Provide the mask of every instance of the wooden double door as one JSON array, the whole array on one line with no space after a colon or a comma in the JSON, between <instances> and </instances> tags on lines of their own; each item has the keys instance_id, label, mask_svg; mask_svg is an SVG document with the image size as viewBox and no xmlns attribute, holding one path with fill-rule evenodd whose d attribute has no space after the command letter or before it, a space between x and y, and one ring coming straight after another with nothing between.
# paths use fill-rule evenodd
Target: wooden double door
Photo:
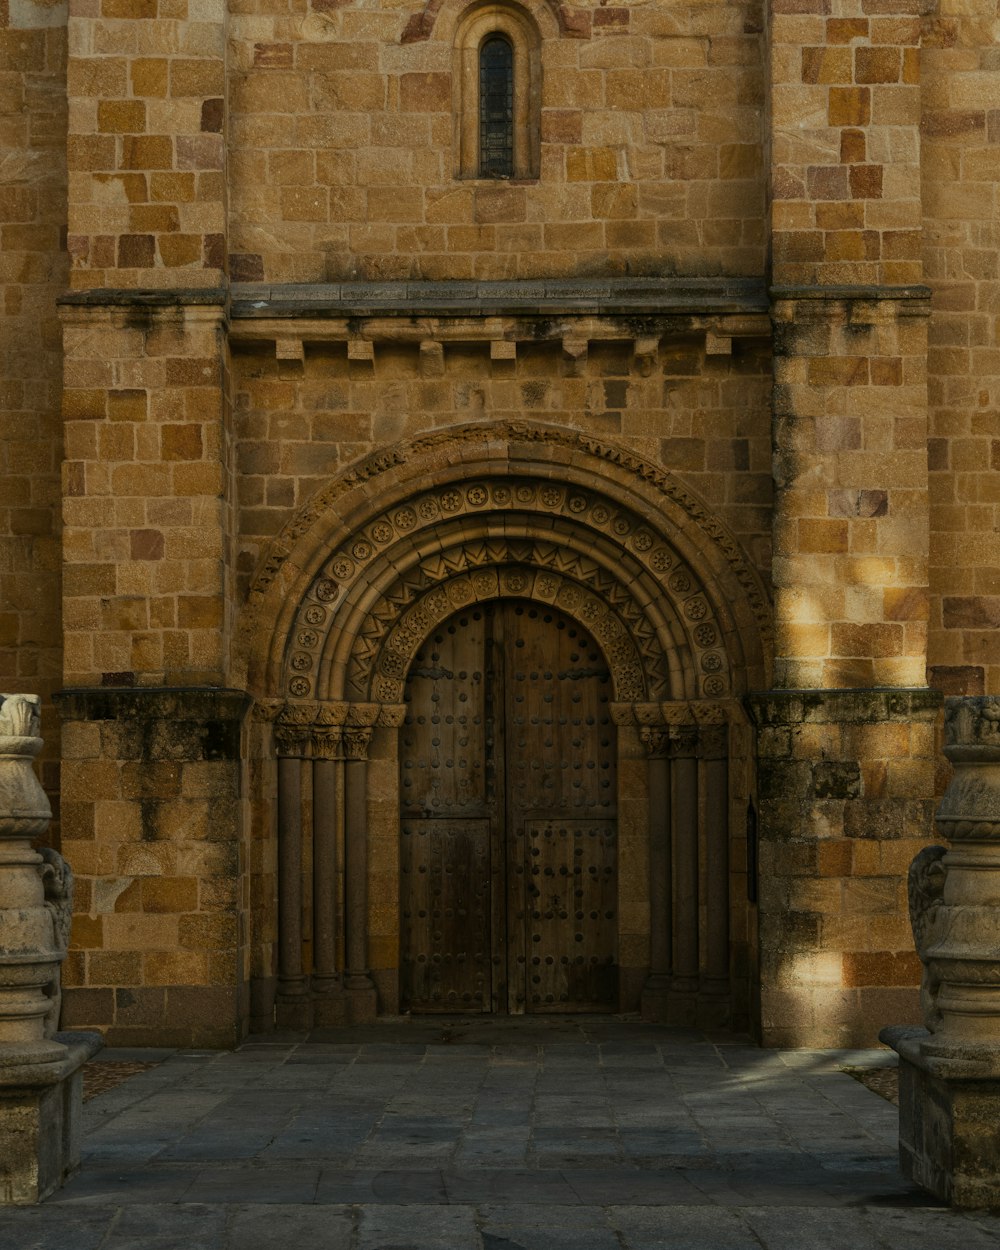
<instances>
[{"instance_id":1,"label":"wooden double door","mask_svg":"<svg viewBox=\"0 0 1000 1250\"><path fill-rule=\"evenodd\" d=\"M617 964L618 911L615 730L610 717L611 681L605 660L597 644L579 624L548 605L504 599L458 613L433 632L415 658L406 683L407 712L400 738L401 850L401 992L404 1011L525 1013L613 1011L618 1003Z\"/></svg>"}]
</instances>

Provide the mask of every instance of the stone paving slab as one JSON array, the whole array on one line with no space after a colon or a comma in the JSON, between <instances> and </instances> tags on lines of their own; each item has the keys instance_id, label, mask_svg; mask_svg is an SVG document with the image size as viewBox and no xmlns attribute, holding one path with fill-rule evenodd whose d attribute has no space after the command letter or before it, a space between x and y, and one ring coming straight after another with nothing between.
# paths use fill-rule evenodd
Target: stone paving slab
<instances>
[{"instance_id":1,"label":"stone paving slab","mask_svg":"<svg viewBox=\"0 0 1000 1250\"><path fill-rule=\"evenodd\" d=\"M896 1164L896 1109L839 1070L887 1061L884 1052L764 1052L738 1040L603 1018L566 1021L428 1021L253 1040L236 1052L165 1052L153 1068L86 1104L83 1169L41 1207L0 1212L0 1250L379 1250L839 1250L1000 1249L1000 1216L951 1212L902 1179Z\"/></svg>"}]
</instances>

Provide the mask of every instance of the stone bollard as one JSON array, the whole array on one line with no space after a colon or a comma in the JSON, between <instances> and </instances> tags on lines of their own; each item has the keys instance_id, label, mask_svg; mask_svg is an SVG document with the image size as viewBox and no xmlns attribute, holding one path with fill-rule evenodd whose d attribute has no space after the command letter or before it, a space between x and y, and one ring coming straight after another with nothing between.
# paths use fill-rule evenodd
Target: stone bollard
<instances>
[{"instance_id":1,"label":"stone bollard","mask_svg":"<svg viewBox=\"0 0 1000 1250\"><path fill-rule=\"evenodd\" d=\"M71 909L71 875L65 862L53 851L34 852L30 842L46 832L52 816L48 800L34 772L33 761L41 748L38 696L0 694L0 1204L36 1203L58 1187L79 1161L83 1063L102 1045L98 1034L58 1034L59 970L65 955Z\"/></svg>"},{"instance_id":2,"label":"stone bollard","mask_svg":"<svg viewBox=\"0 0 1000 1250\"><path fill-rule=\"evenodd\" d=\"M926 848L912 862L908 881L911 919L916 947L924 966L921 998L926 1028L889 1027L879 1035L900 1054L900 1160L904 1175L956 1207L1000 1207L1000 696L946 699L945 752L955 771L937 812L937 828L952 846Z\"/></svg>"}]
</instances>

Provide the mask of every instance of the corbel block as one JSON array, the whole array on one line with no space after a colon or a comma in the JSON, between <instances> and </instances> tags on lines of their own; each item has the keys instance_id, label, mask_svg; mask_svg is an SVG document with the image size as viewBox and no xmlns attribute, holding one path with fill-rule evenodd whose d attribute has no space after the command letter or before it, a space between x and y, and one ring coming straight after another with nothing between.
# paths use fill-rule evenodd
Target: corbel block
<instances>
[{"instance_id":1,"label":"corbel block","mask_svg":"<svg viewBox=\"0 0 1000 1250\"><path fill-rule=\"evenodd\" d=\"M633 354L636 364L641 376L645 377L650 375L656 362L660 340L658 336L644 336L635 338L633 346Z\"/></svg>"},{"instance_id":2,"label":"corbel block","mask_svg":"<svg viewBox=\"0 0 1000 1250\"><path fill-rule=\"evenodd\" d=\"M709 329L706 333L706 341L705 345L706 355L713 355L718 356L731 355L732 349L732 336L719 334Z\"/></svg>"},{"instance_id":3,"label":"corbel block","mask_svg":"<svg viewBox=\"0 0 1000 1250\"><path fill-rule=\"evenodd\" d=\"M426 378L441 377L444 373L444 358L443 343L433 340L425 340L420 343L419 352L420 375Z\"/></svg>"}]
</instances>

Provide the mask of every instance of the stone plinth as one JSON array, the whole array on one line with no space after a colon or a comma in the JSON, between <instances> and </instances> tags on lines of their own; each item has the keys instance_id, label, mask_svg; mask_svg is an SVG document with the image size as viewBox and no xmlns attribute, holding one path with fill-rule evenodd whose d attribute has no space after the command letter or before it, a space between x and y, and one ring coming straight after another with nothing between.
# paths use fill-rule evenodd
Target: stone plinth
<instances>
[{"instance_id":1,"label":"stone plinth","mask_svg":"<svg viewBox=\"0 0 1000 1250\"><path fill-rule=\"evenodd\" d=\"M937 826L952 846L923 849L909 871L909 904L915 944L924 967L921 997L926 1029L886 1028L879 1036L898 1051L901 1060L900 1157L903 1174L953 1205L963 1207L1000 1206L1000 697L989 696L946 700L946 754L955 771L937 813Z\"/></svg>"},{"instance_id":2,"label":"stone plinth","mask_svg":"<svg viewBox=\"0 0 1000 1250\"><path fill-rule=\"evenodd\" d=\"M0 1046L0 1204L27 1205L39 1202L58 1188L80 1163L82 1096L82 1066L103 1045L99 1034L93 1033L58 1034L48 1043Z\"/></svg>"},{"instance_id":3,"label":"stone plinth","mask_svg":"<svg viewBox=\"0 0 1000 1250\"><path fill-rule=\"evenodd\" d=\"M973 1052L964 1057L960 1053L934 1055L933 1035L922 1029L888 1028L880 1036L899 1053L900 1109L899 1136L900 1166L904 1175L955 1207L980 1208L1000 1206L1000 1061L990 1061Z\"/></svg>"},{"instance_id":4,"label":"stone plinth","mask_svg":"<svg viewBox=\"0 0 1000 1250\"><path fill-rule=\"evenodd\" d=\"M36 1203L57 1188L79 1162L79 1122L82 1103L81 1065L102 1045L99 1035L56 1034L60 1005L60 967L65 957L71 911L72 873L55 851L35 852L31 841L45 833L52 815L48 801L31 766L43 743L39 733L39 697L0 694L0 1204Z\"/></svg>"}]
</instances>

